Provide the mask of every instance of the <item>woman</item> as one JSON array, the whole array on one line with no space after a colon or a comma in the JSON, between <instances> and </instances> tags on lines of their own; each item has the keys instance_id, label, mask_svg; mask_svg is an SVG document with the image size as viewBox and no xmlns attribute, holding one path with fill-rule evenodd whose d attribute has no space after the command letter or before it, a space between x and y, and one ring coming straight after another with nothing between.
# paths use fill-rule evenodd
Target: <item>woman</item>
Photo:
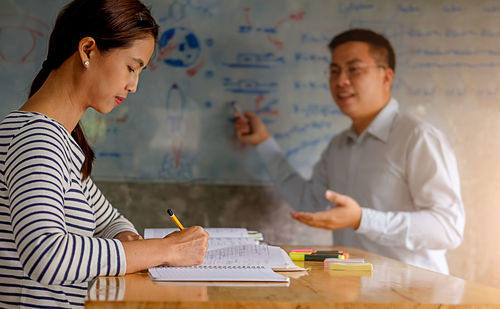
<instances>
[{"instance_id":1,"label":"woman","mask_svg":"<svg viewBox=\"0 0 500 309\"><path fill-rule=\"evenodd\" d=\"M28 100L20 109L9 114L0 125L0 307L82 307L88 281L100 275L122 275L159 265L186 266L202 263L207 247L208 234L200 227L192 227L160 239L142 240L130 222L124 218L110 205L90 179L94 155L85 138L78 122L89 107L105 114L121 104L128 94L136 91L139 75L151 57L158 32L158 26L147 8L137 0L75 0L67 5L59 14L49 42L48 56L33 83Z\"/></svg>"}]
</instances>

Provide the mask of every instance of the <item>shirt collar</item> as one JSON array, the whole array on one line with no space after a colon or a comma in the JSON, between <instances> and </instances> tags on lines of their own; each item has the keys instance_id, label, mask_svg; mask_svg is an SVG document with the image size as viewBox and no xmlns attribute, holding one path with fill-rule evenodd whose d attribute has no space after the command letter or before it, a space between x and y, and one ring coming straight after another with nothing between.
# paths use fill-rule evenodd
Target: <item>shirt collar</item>
<instances>
[{"instance_id":1,"label":"shirt collar","mask_svg":"<svg viewBox=\"0 0 500 309\"><path fill-rule=\"evenodd\" d=\"M379 139L385 143L388 140L394 118L398 113L399 109L399 105L397 101L393 98L391 98L387 105L381 110L372 122L361 136L357 136L353 126L352 125L350 129L347 133L348 138L354 141L358 140L362 140L364 135L369 134Z\"/></svg>"}]
</instances>

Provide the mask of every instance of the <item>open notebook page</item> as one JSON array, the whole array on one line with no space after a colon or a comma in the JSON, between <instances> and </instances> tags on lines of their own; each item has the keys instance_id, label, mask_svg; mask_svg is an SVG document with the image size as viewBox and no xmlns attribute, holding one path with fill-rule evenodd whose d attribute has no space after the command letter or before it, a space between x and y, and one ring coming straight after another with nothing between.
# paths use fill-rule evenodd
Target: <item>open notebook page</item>
<instances>
[{"instance_id":1,"label":"open notebook page","mask_svg":"<svg viewBox=\"0 0 500 309\"><path fill-rule=\"evenodd\" d=\"M234 266L257 267L262 267L271 268L276 271L290 271L305 270L295 265L283 249L274 246L264 245L258 245L252 244L250 245L241 245L221 248L207 251L204 262L201 266Z\"/></svg>"},{"instance_id":2,"label":"open notebook page","mask_svg":"<svg viewBox=\"0 0 500 309\"><path fill-rule=\"evenodd\" d=\"M246 229L238 229L208 228L210 234L211 232L211 236L208 241L208 250L211 250L229 247L241 245L245 245L256 244L256 241L252 238L248 237L246 233ZM171 233L179 230L172 228L173 229L153 228L145 229L144 237L145 239L158 238L162 238ZM240 235L245 235L243 237Z\"/></svg>"},{"instance_id":3,"label":"open notebook page","mask_svg":"<svg viewBox=\"0 0 500 309\"><path fill-rule=\"evenodd\" d=\"M256 241L253 239L248 237L244 238L240 237L231 237L227 238L224 237L220 238L210 238L208 241L208 250L210 251L218 249L237 246L242 245L255 245Z\"/></svg>"},{"instance_id":4,"label":"open notebook page","mask_svg":"<svg viewBox=\"0 0 500 309\"><path fill-rule=\"evenodd\" d=\"M216 266L261 266L271 268L276 271L300 271L304 269L295 265L283 249L277 247L265 245L257 245L253 239L249 238L247 230L243 228L207 228L206 230L211 236L208 242L208 248L204 263L201 265ZM175 228L146 228L144 235L144 239L153 238L160 238L164 237L170 233L179 230Z\"/></svg>"}]
</instances>

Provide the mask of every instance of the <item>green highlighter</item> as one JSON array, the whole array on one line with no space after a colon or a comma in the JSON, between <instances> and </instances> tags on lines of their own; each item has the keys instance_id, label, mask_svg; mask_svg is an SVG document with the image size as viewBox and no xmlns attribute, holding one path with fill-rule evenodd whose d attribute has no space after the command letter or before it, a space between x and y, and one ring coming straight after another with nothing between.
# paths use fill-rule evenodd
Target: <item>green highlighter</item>
<instances>
[{"instance_id":1,"label":"green highlighter","mask_svg":"<svg viewBox=\"0 0 500 309\"><path fill-rule=\"evenodd\" d=\"M344 259L344 256L341 254L318 254L302 252L290 252L289 255L292 260L297 261L323 261L327 258L333 258Z\"/></svg>"}]
</instances>

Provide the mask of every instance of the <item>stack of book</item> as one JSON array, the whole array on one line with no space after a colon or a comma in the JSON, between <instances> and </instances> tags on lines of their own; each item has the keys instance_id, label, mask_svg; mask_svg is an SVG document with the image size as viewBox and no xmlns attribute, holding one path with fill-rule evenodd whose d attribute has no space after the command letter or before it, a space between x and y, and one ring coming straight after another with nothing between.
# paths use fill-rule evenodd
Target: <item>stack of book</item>
<instances>
[{"instance_id":1,"label":"stack of book","mask_svg":"<svg viewBox=\"0 0 500 309\"><path fill-rule=\"evenodd\" d=\"M254 239L254 240L256 244L259 244L264 240L263 235L263 234L257 231L247 231L248 235L249 238Z\"/></svg>"}]
</instances>

